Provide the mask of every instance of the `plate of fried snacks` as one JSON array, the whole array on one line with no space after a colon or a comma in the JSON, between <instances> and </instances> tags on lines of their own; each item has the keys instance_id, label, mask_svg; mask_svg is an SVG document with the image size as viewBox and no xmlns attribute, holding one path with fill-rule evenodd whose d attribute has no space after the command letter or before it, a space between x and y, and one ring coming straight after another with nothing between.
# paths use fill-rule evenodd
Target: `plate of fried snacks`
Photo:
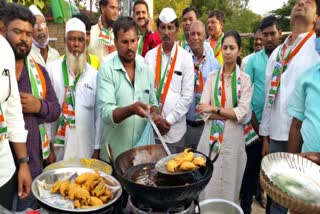
<instances>
[{"instance_id":1,"label":"plate of fried snacks","mask_svg":"<svg viewBox=\"0 0 320 214\"><path fill-rule=\"evenodd\" d=\"M122 189L120 184L114 177L103 172L100 172L96 170L85 168L64 168L49 170L41 174L36 178L34 180L32 184L32 192L38 200L46 205L61 211L72 212L88 212L102 209L114 203L122 195Z\"/></svg>"},{"instance_id":2,"label":"plate of fried snacks","mask_svg":"<svg viewBox=\"0 0 320 214\"><path fill-rule=\"evenodd\" d=\"M59 161L51 164L47 166L44 170L44 172L47 171L60 168L71 167L81 167L93 169L103 172L107 174L111 174L112 172L112 167L107 163L100 160L87 158L71 158L71 159Z\"/></svg>"},{"instance_id":3,"label":"plate of fried snacks","mask_svg":"<svg viewBox=\"0 0 320 214\"><path fill-rule=\"evenodd\" d=\"M183 152L177 154L173 154L162 159L156 163L155 167L157 171L163 174L173 175L178 174L183 174L197 170L200 167L205 167L206 165L206 158L201 154L196 152L192 152L190 148L186 148Z\"/></svg>"},{"instance_id":4,"label":"plate of fried snacks","mask_svg":"<svg viewBox=\"0 0 320 214\"><path fill-rule=\"evenodd\" d=\"M320 213L320 167L309 160L295 154L279 152L270 154L264 157L261 164L260 180L263 187L273 200L292 211L306 213Z\"/></svg>"}]
</instances>

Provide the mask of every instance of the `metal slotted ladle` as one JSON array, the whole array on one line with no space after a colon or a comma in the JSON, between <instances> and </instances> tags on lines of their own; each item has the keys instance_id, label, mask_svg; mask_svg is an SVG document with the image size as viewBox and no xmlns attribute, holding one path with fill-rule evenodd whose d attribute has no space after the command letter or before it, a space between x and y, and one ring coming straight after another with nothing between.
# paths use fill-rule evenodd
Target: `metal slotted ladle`
<instances>
[{"instance_id":1,"label":"metal slotted ladle","mask_svg":"<svg viewBox=\"0 0 320 214\"><path fill-rule=\"evenodd\" d=\"M161 159L155 164L155 168L159 173L169 175L179 175L189 173L194 171L198 169L198 168L193 169L195 170L182 171L184 170L179 170L175 172L171 172L167 170L166 163L174 158L177 154L171 154L171 153L164 139L156 125L153 120L149 112L145 112L147 113L147 117L151 124L158 137L168 156L165 157ZM197 153L195 153L195 157L197 157L201 156L205 159L201 154Z\"/></svg>"}]
</instances>

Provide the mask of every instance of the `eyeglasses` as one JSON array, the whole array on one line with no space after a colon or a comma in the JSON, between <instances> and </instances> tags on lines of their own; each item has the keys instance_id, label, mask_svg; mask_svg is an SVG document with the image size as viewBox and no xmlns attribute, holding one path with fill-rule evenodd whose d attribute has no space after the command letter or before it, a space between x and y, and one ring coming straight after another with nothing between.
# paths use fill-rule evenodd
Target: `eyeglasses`
<instances>
[{"instance_id":1,"label":"eyeglasses","mask_svg":"<svg viewBox=\"0 0 320 214\"><path fill-rule=\"evenodd\" d=\"M40 23L35 23L34 28L35 29L42 28L46 28L47 27L47 23L46 22L42 22Z\"/></svg>"}]
</instances>

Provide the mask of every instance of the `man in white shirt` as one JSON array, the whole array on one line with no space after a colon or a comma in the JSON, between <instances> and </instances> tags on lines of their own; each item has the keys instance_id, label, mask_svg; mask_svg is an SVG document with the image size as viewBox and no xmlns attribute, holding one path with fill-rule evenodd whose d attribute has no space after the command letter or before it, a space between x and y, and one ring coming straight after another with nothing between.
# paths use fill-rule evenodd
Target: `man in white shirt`
<instances>
[{"instance_id":1,"label":"man in white shirt","mask_svg":"<svg viewBox=\"0 0 320 214\"><path fill-rule=\"evenodd\" d=\"M292 34L288 36L284 43L274 50L269 59L266 70L266 92L266 96L263 114L259 130L259 134L263 137L263 155L274 152L288 152L288 142L289 130L292 119L287 110L290 98L295 87L295 83L300 74L306 69L319 61L319 56L315 49L314 39L315 35L313 31L317 16L318 1L298 0L295 4L291 11L291 28ZM281 207L273 202L270 208L271 213L287 213L286 209Z\"/></svg>"},{"instance_id":2,"label":"man in white shirt","mask_svg":"<svg viewBox=\"0 0 320 214\"><path fill-rule=\"evenodd\" d=\"M118 0L99 0L99 6L101 15L99 19L97 24L92 27L90 35L90 44L88 50L89 54L93 54L99 58L100 62L102 62L104 57L111 53L115 50L114 42L113 25L117 19L119 15L119 5Z\"/></svg>"},{"instance_id":3,"label":"man in white shirt","mask_svg":"<svg viewBox=\"0 0 320 214\"><path fill-rule=\"evenodd\" d=\"M24 127L24 122L16 78L15 73L15 58L12 50L9 44L4 37L0 35L0 50L1 48L0 57L0 83L1 87L0 94L0 204L10 211L12 208L12 199L18 188L18 196L22 199L29 195L31 188L31 184L32 180L28 163L28 157L26 145L27 132ZM9 141L10 141L14 152L18 161L17 178L15 174L16 168L14 161L12 152L10 148ZM16 186L16 179L18 179L18 186Z\"/></svg>"},{"instance_id":4,"label":"man in white shirt","mask_svg":"<svg viewBox=\"0 0 320 214\"><path fill-rule=\"evenodd\" d=\"M100 120L97 113L97 108L95 100L96 88L96 77L97 71L86 62L86 33L85 24L77 18L71 18L66 24L65 44L66 44L66 56L48 65L48 71L59 102L62 107L62 112L58 120L50 125L50 136L54 143L56 155L58 160L82 157L91 158L98 158L100 150L98 135Z\"/></svg>"},{"instance_id":5,"label":"man in white shirt","mask_svg":"<svg viewBox=\"0 0 320 214\"><path fill-rule=\"evenodd\" d=\"M60 55L58 51L55 49L49 46L49 34L46 20L44 16L39 9L35 5L31 5L28 9L32 12L36 19L36 22L33 29L33 39L32 46L30 54L36 62L45 67L49 63L59 59Z\"/></svg>"},{"instance_id":6,"label":"man in white shirt","mask_svg":"<svg viewBox=\"0 0 320 214\"><path fill-rule=\"evenodd\" d=\"M177 17L173 9L171 8L164 8L161 12L157 21L157 28L163 44L149 51L145 57L146 61L154 72L155 80L156 94L163 119L155 121L165 139L166 143L178 143L184 146L184 137L186 130L186 114L192 102L194 86L194 74L193 61L191 55L176 43L176 36L178 32L179 25Z\"/></svg>"}]
</instances>

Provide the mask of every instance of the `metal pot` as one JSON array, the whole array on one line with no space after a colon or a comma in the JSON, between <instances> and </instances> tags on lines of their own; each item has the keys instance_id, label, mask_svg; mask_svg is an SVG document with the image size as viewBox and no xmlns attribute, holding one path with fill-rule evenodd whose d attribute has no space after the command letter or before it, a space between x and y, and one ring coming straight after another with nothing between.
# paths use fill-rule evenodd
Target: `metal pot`
<instances>
[{"instance_id":1,"label":"metal pot","mask_svg":"<svg viewBox=\"0 0 320 214\"><path fill-rule=\"evenodd\" d=\"M117 178L128 193L133 198L136 203L140 203L151 208L163 210L164 209L174 208L184 206L189 204L193 201L197 201L200 193L205 187L211 179L213 171L213 162L206 155L202 154L207 159L207 166L201 168L193 173L190 173L186 175L161 175L164 180L170 181L174 185L162 186L149 186L137 183L127 177L127 172L136 167L143 166L154 165L159 160L167 155L162 145L158 144L150 145L133 148L119 155L114 162L114 171ZM182 152L184 148L172 146L170 146L171 153L177 153Z\"/></svg>"}]
</instances>

